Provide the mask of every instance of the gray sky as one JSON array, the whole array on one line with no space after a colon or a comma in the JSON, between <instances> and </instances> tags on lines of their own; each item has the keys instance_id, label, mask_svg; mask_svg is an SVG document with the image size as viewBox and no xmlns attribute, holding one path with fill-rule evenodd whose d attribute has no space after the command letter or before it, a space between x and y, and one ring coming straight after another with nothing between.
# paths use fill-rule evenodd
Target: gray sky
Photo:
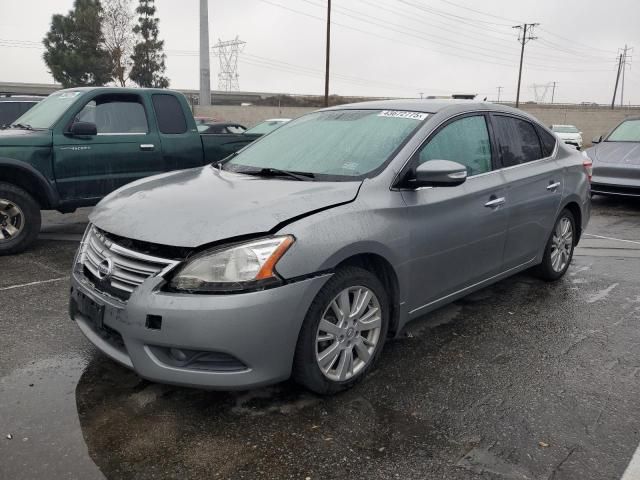
<instances>
[{"instance_id":1,"label":"gray sky","mask_svg":"<svg viewBox=\"0 0 640 480\"><path fill-rule=\"evenodd\" d=\"M345 95L416 96L423 94L475 93L495 99L498 85L503 87L502 99L515 99L519 53L517 32L510 27L518 22L540 22L540 27L534 32L539 39L526 44L522 94L524 100L534 100L532 85L557 81L556 102L610 102L616 73L616 53L625 43L636 47L637 62L626 70L625 103L640 104L640 2L636 0L421 0L333 0L332 55L332 93ZM241 90L319 94L323 93L326 0L211 0L209 5L211 45L219 38L232 40L236 35L247 42L239 64ZM52 13L65 13L72 7L73 0L0 0L0 81L52 83L37 44L48 30ZM167 53L167 74L174 88L198 88L198 0L156 0L160 31ZM212 88L217 89L218 58L212 58Z\"/></svg>"}]
</instances>

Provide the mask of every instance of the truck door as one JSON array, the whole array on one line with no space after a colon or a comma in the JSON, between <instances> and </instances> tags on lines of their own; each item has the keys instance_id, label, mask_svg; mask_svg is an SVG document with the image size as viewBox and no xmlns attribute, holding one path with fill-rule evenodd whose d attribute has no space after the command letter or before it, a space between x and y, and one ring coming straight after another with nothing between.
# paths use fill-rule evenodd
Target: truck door
<instances>
[{"instance_id":1,"label":"truck door","mask_svg":"<svg viewBox=\"0 0 640 480\"><path fill-rule=\"evenodd\" d=\"M60 195L62 200L72 200L76 203L90 205L114 190L134 180L166 171L158 135L151 126L150 107L140 95L131 93L106 93L90 98L84 105L80 105L71 122L59 133L54 135L54 171ZM71 125L75 122L95 123L98 135L80 136L70 135Z\"/></svg>"},{"instance_id":2,"label":"truck door","mask_svg":"<svg viewBox=\"0 0 640 480\"><path fill-rule=\"evenodd\" d=\"M174 170L190 168L203 165L203 149L201 139L193 118L186 118L185 111L189 108L184 98L180 99L175 95L167 93L154 93L151 97L159 132L162 151L168 170Z\"/></svg>"}]
</instances>

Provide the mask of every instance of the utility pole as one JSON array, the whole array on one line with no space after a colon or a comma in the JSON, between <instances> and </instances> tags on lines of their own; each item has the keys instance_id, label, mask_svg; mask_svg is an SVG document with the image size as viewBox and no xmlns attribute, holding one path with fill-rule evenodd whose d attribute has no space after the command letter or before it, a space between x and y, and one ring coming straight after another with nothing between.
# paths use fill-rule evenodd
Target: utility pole
<instances>
[{"instance_id":1,"label":"utility pole","mask_svg":"<svg viewBox=\"0 0 640 480\"><path fill-rule=\"evenodd\" d=\"M627 54L634 49L629 47L625 44L623 51L622 69L621 74L622 74L621 87L621 96L620 105L624 107L624 96L625 78L625 74L626 66L631 64L631 57Z\"/></svg>"},{"instance_id":2,"label":"utility pole","mask_svg":"<svg viewBox=\"0 0 640 480\"><path fill-rule=\"evenodd\" d=\"M557 82L555 81L553 81L552 86L552 91L551 104L555 103L554 102L556 86L557 86Z\"/></svg>"},{"instance_id":3,"label":"utility pole","mask_svg":"<svg viewBox=\"0 0 640 480\"><path fill-rule=\"evenodd\" d=\"M329 85L330 63L330 38L331 10L331 0L327 0L327 15L326 38L326 54L325 77L325 83L324 104L325 108L329 106Z\"/></svg>"},{"instance_id":4,"label":"utility pole","mask_svg":"<svg viewBox=\"0 0 640 480\"><path fill-rule=\"evenodd\" d=\"M539 23L525 23L525 24L512 27L519 30L519 35L518 40L521 44L521 52L520 59L518 80L516 100L516 108L519 108L520 93L521 81L523 64L524 50L525 44L530 40L534 40L538 38L533 36L532 37L533 28L539 25Z\"/></svg>"},{"instance_id":5,"label":"utility pole","mask_svg":"<svg viewBox=\"0 0 640 480\"><path fill-rule=\"evenodd\" d=\"M497 87L498 93L497 102L495 103L499 103L500 102L501 92L502 91L504 87L500 86Z\"/></svg>"},{"instance_id":6,"label":"utility pole","mask_svg":"<svg viewBox=\"0 0 640 480\"><path fill-rule=\"evenodd\" d=\"M209 44L208 13L208 0L200 0L200 79L200 85L199 104L207 106L211 104L210 71Z\"/></svg>"},{"instance_id":7,"label":"utility pole","mask_svg":"<svg viewBox=\"0 0 640 480\"><path fill-rule=\"evenodd\" d=\"M621 53L619 56L618 68L617 72L615 85L613 95L611 106L612 111L615 107L615 101L617 93L617 90L619 82L622 65L623 60L623 56Z\"/></svg>"}]
</instances>

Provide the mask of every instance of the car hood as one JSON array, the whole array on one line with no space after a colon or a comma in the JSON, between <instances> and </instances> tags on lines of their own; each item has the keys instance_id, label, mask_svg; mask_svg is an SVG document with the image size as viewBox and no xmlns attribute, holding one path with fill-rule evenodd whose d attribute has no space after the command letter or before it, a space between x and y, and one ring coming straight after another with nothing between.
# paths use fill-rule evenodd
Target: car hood
<instances>
[{"instance_id":1,"label":"car hood","mask_svg":"<svg viewBox=\"0 0 640 480\"><path fill-rule=\"evenodd\" d=\"M52 143L52 132L49 130L29 130L13 128L0 130L0 148L4 147L27 146L31 147L38 146L50 146Z\"/></svg>"},{"instance_id":2,"label":"car hood","mask_svg":"<svg viewBox=\"0 0 640 480\"><path fill-rule=\"evenodd\" d=\"M556 133L556 134L560 139L567 140L576 140L581 139L581 135L578 133Z\"/></svg>"},{"instance_id":3,"label":"car hood","mask_svg":"<svg viewBox=\"0 0 640 480\"><path fill-rule=\"evenodd\" d=\"M100 202L90 215L90 221L103 230L127 238L165 245L184 247L194 247L235 237L268 232L282 222L322 209L352 201L356 198L361 182L330 182L300 181L275 178L263 178L218 170L210 165L199 168L169 173L137 181L112 193Z\"/></svg>"},{"instance_id":4,"label":"car hood","mask_svg":"<svg viewBox=\"0 0 640 480\"><path fill-rule=\"evenodd\" d=\"M640 142L611 142L605 141L592 148L588 153L594 162L594 168L597 168L598 164L617 164L621 166L627 165L631 167L640 167Z\"/></svg>"}]
</instances>

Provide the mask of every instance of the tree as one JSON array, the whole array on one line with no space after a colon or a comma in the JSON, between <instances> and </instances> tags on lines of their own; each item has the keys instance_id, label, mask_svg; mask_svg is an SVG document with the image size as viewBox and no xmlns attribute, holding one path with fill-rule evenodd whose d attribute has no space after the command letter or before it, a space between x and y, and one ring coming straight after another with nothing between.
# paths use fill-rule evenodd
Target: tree
<instances>
[{"instance_id":1,"label":"tree","mask_svg":"<svg viewBox=\"0 0 640 480\"><path fill-rule=\"evenodd\" d=\"M108 82L111 77L109 56L103 45L103 38L101 26L102 18L102 8L99 0L75 0L73 9L66 15L59 14L53 15L50 29L43 41L45 48L43 58L54 79L65 87L82 86L100 86Z\"/></svg>"},{"instance_id":2,"label":"tree","mask_svg":"<svg viewBox=\"0 0 640 480\"><path fill-rule=\"evenodd\" d=\"M104 4L103 25L102 24L105 48L109 54L111 60L113 81L122 87L126 86L132 64L131 57L135 40L135 35L133 31L133 25L134 15L131 6L131 0L104 0Z\"/></svg>"},{"instance_id":3,"label":"tree","mask_svg":"<svg viewBox=\"0 0 640 480\"><path fill-rule=\"evenodd\" d=\"M129 78L142 87L150 87L165 88L169 86L169 80L162 75L165 70L165 60L166 56L163 51L164 41L158 39L158 27L159 19L154 17L156 10L153 0L139 0L139 4L135 11L139 14L138 23L133 29L134 33L138 35L139 40L134 47L134 51L131 57L133 64Z\"/></svg>"}]
</instances>

